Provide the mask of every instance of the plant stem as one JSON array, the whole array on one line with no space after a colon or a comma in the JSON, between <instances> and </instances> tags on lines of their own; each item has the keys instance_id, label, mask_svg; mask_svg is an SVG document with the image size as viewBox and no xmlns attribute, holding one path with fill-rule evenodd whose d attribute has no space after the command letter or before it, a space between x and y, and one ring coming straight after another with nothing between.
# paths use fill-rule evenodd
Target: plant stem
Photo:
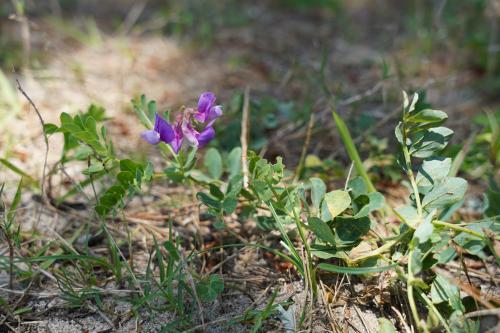
<instances>
[{"instance_id":1,"label":"plant stem","mask_svg":"<svg viewBox=\"0 0 500 333\"><path fill-rule=\"evenodd\" d=\"M421 224L423 220L423 212L421 200L420 196L412 168L411 157L408 148L406 144L407 139L406 134L406 130L404 127L404 118L403 123L402 136L403 134L402 146L406 167L406 172L411 184L414 195L417 208L418 217L418 221L417 226ZM414 289L413 284L414 280L413 269L413 247L414 246L410 245L410 249L408 255L408 260L407 293L408 301L411 309L412 315L416 325L417 331L421 331L422 328L426 332L428 331L425 325L422 326L414 296Z\"/></svg>"},{"instance_id":2,"label":"plant stem","mask_svg":"<svg viewBox=\"0 0 500 333\"><path fill-rule=\"evenodd\" d=\"M463 227L454 224L436 220L431 222L433 223L432 224L439 226L443 226L459 232L464 232L479 238L484 239L485 237L484 235L479 232Z\"/></svg>"},{"instance_id":3,"label":"plant stem","mask_svg":"<svg viewBox=\"0 0 500 333\"><path fill-rule=\"evenodd\" d=\"M313 267L312 260L311 251L307 239L305 232L305 229L302 223L298 217L295 212L295 220L300 237L304 245L305 250L307 255L307 270L304 264L304 269L306 274L305 278L307 278L310 284L313 291L313 296L316 296L317 292L317 288L316 277L315 271Z\"/></svg>"},{"instance_id":4,"label":"plant stem","mask_svg":"<svg viewBox=\"0 0 500 333\"><path fill-rule=\"evenodd\" d=\"M419 217L419 223L417 224L420 224L422 220L423 212L420 195L418 190L418 186L417 186L412 168L411 162L411 158L407 147L404 144L402 147L406 164L406 172L411 184L413 193L415 197L415 200Z\"/></svg>"},{"instance_id":5,"label":"plant stem","mask_svg":"<svg viewBox=\"0 0 500 333\"><path fill-rule=\"evenodd\" d=\"M418 312L418 311L414 297L414 291L413 286L414 276L412 270L412 264L413 250L409 251L408 265L407 288L407 295L412 315L416 325L417 331L420 331L421 326L420 319Z\"/></svg>"}]
</instances>

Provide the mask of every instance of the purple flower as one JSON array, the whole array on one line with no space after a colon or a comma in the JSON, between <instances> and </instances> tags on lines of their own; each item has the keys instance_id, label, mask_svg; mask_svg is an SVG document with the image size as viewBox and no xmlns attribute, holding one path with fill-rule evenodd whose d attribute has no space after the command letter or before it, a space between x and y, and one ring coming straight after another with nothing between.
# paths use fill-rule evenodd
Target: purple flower
<instances>
[{"instance_id":1,"label":"purple flower","mask_svg":"<svg viewBox=\"0 0 500 333\"><path fill-rule=\"evenodd\" d=\"M190 146L201 148L210 142L215 136L215 129L211 126L206 126L201 133L192 127L188 114L185 118L182 124L182 132L187 142Z\"/></svg>"},{"instance_id":2,"label":"purple flower","mask_svg":"<svg viewBox=\"0 0 500 333\"><path fill-rule=\"evenodd\" d=\"M211 141L215 136L215 131L213 127L211 126L207 126L202 132L198 134L197 138L198 142L198 147L201 148L203 147Z\"/></svg>"},{"instance_id":3,"label":"purple flower","mask_svg":"<svg viewBox=\"0 0 500 333\"><path fill-rule=\"evenodd\" d=\"M215 105L216 97L214 93L210 92L203 92L200 96L198 103L198 107L197 111L194 116L196 120L202 123L208 122L207 127L211 127L211 126L216 119L222 115L222 107L219 105Z\"/></svg>"},{"instance_id":4,"label":"purple flower","mask_svg":"<svg viewBox=\"0 0 500 333\"><path fill-rule=\"evenodd\" d=\"M166 143L170 143L174 138L175 134L173 129L171 125L157 114L156 113L155 120L154 129L142 132L141 135L142 138L149 143L155 145L161 141Z\"/></svg>"},{"instance_id":5,"label":"purple flower","mask_svg":"<svg viewBox=\"0 0 500 333\"><path fill-rule=\"evenodd\" d=\"M176 154L179 152L184 142L191 146L201 148L208 144L215 136L215 131L212 125L218 117L222 116L222 107L219 105L214 105L216 98L214 94L210 92L205 92L201 94L198 104L198 108L196 112L190 108L185 109L182 114L178 114L174 125L171 125L156 113L155 120L154 129L142 132L141 137L149 143L155 145L160 142L164 142L170 145ZM203 128L200 133L193 125L192 120L193 117L200 123L204 124Z\"/></svg>"},{"instance_id":6,"label":"purple flower","mask_svg":"<svg viewBox=\"0 0 500 333\"><path fill-rule=\"evenodd\" d=\"M174 127L174 137L170 144L173 149L175 153L178 153L182 145L183 141L182 120L183 116L182 115L178 115L176 124Z\"/></svg>"}]
</instances>

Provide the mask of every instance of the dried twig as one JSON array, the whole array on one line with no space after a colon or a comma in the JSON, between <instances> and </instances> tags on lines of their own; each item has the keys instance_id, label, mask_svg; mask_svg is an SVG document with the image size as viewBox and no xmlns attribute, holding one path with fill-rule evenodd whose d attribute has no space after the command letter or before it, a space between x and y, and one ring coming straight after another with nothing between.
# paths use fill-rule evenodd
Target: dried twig
<instances>
[{"instance_id":1,"label":"dried twig","mask_svg":"<svg viewBox=\"0 0 500 333\"><path fill-rule=\"evenodd\" d=\"M486 316L493 315L500 316L500 308L495 308L493 309L484 309L471 312L470 312L466 314L465 315L466 318L470 318L482 316Z\"/></svg>"},{"instance_id":2,"label":"dried twig","mask_svg":"<svg viewBox=\"0 0 500 333\"><path fill-rule=\"evenodd\" d=\"M402 314L396 307L392 306L391 305L391 309L396 313L397 317L400 321L402 326L404 329L406 333L412 333L412 331L406 322L406 321Z\"/></svg>"},{"instance_id":3,"label":"dried twig","mask_svg":"<svg viewBox=\"0 0 500 333\"><path fill-rule=\"evenodd\" d=\"M45 145L45 150L43 170L41 182L41 202L46 204L45 185L45 178L47 166L49 147L48 137L45 131L45 123L41 114L36 105L24 90L21 85L18 79L16 79L18 89L28 101L29 103L34 109L37 115L42 126L42 131L44 139ZM39 223L41 216L41 207L38 216L36 226Z\"/></svg>"},{"instance_id":4,"label":"dried twig","mask_svg":"<svg viewBox=\"0 0 500 333\"><path fill-rule=\"evenodd\" d=\"M249 121L249 105L250 89L248 85L245 89L242 113L241 130L241 134L240 138L242 151L241 156L242 169L243 177L243 186L246 190L248 187L248 183L249 179L248 172L247 156L248 148L248 144L247 139L248 141Z\"/></svg>"}]
</instances>

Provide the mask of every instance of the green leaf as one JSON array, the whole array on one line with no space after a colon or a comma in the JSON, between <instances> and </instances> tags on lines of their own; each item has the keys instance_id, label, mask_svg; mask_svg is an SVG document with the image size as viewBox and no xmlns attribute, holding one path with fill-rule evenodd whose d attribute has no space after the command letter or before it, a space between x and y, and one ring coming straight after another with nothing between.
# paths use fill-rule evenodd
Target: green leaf
<instances>
[{"instance_id":1,"label":"green leaf","mask_svg":"<svg viewBox=\"0 0 500 333\"><path fill-rule=\"evenodd\" d=\"M82 171L83 174L88 175L96 173L98 173L104 170L104 165L103 167L102 163L98 162L98 163L92 165L86 169Z\"/></svg>"},{"instance_id":2,"label":"green leaf","mask_svg":"<svg viewBox=\"0 0 500 333\"><path fill-rule=\"evenodd\" d=\"M134 111L138 117L140 121L147 129L151 129L153 128L154 114L153 115L149 114L149 110L150 109L146 110L146 99L145 95L141 95L141 96L140 100L133 99L132 102Z\"/></svg>"},{"instance_id":3,"label":"green leaf","mask_svg":"<svg viewBox=\"0 0 500 333\"><path fill-rule=\"evenodd\" d=\"M133 183L134 179L134 175L129 171L122 171L118 173L116 177L119 182L124 185L127 186L132 183Z\"/></svg>"},{"instance_id":4,"label":"green leaf","mask_svg":"<svg viewBox=\"0 0 500 333\"><path fill-rule=\"evenodd\" d=\"M323 181L319 178L314 178L314 177L310 179L311 185L311 199L313 207L318 211L319 211L321 202L322 201L326 191L326 186Z\"/></svg>"},{"instance_id":5,"label":"green leaf","mask_svg":"<svg viewBox=\"0 0 500 333\"><path fill-rule=\"evenodd\" d=\"M224 289L224 283L219 275L210 275L209 280L200 282L196 286L196 291L198 296L204 301L214 301L217 297Z\"/></svg>"},{"instance_id":6,"label":"green leaf","mask_svg":"<svg viewBox=\"0 0 500 333\"><path fill-rule=\"evenodd\" d=\"M241 173L241 157L242 151L240 147L235 147L229 154L227 160L227 165L230 177L236 176L237 175Z\"/></svg>"},{"instance_id":7,"label":"green leaf","mask_svg":"<svg viewBox=\"0 0 500 333\"><path fill-rule=\"evenodd\" d=\"M108 193L100 197L99 202L99 204L103 206L112 208L115 205L120 201L123 195L123 192L121 195L116 193Z\"/></svg>"},{"instance_id":8,"label":"green leaf","mask_svg":"<svg viewBox=\"0 0 500 333\"><path fill-rule=\"evenodd\" d=\"M413 114L405 120L409 123L420 123L427 124L432 123L433 125L437 125L443 123L448 117L448 115L444 112L439 110L425 109L421 111Z\"/></svg>"},{"instance_id":9,"label":"green leaf","mask_svg":"<svg viewBox=\"0 0 500 333\"><path fill-rule=\"evenodd\" d=\"M439 264L445 264L449 262L455 258L457 254L456 250L452 247L448 247L437 255L436 259L437 259Z\"/></svg>"},{"instance_id":10,"label":"green leaf","mask_svg":"<svg viewBox=\"0 0 500 333\"><path fill-rule=\"evenodd\" d=\"M7 213L7 219L9 223L13 220L16 213L17 208L21 200L22 186L22 184L23 180L21 179L18 184L16 192L13 200ZM3 190L3 185L2 188Z\"/></svg>"},{"instance_id":11,"label":"green leaf","mask_svg":"<svg viewBox=\"0 0 500 333\"><path fill-rule=\"evenodd\" d=\"M351 267L339 266L331 264L325 263L320 263L317 267L321 270L336 273L342 274L359 275L363 275L373 273L377 273L382 272L393 269L398 266L396 264L392 265L383 266L367 267Z\"/></svg>"},{"instance_id":12,"label":"green leaf","mask_svg":"<svg viewBox=\"0 0 500 333\"><path fill-rule=\"evenodd\" d=\"M54 124L50 123L46 123L45 125L44 123L44 130L45 134L50 135L57 132L60 129Z\"/></svg>"},{"instance_id":13,"label":"green leaf","mask_svg":"<svg viewBox=\"0 0 500 333\"><path fill-rule=\"evenodd\" d=\"M378 321L379 328L378 332L381 333L397 333L397 331L391 321L385 318L379 318Z\"/></svg>"},{"instance_id":14,"label":"green leaf","mask_svg":"<svg viewBox=\"0 0 500 333\"><path fill-rule=\"evenodd\" d=\"M318 218L314 217L310 217L308 220L308 225L309 227L317 237L326 242L331 244L335 244L335 237L329 225L322 220Z\"/></svg>"},{"instance_id":15,"label":"green leaf","mask_svg":"<svg viewBox=\"0 0 500 333\"><path fill-rule=\"evenodd\" d=\"M197 195L197 197L202 203L211 208L218 209L222 208L221 207L221 205L220 201L207 194L202 192L198 192Z\"/></svg>"},{"instance_id":16,"label":"green leaf","mask_svg":"<svg viewBox=\"0 0 500 333\"><path fill-rule=\"evenodd\" d=\"M102 205L97 205L95 208L95 210L99 216L103 217L106 216L111 209L110 207Z\"/></svg>"},{"instance_id":17,"label":"green leaf","mask_svg":"<svg viewBox=\"0 0 500 333\"><path fill-rule=\"evenodd\" d=\"M21 169L6 159L2 158L0 158L0 163L15 173L27 179L31 182L36 183L35 179L29 175Z\"/></svg>"},{"instance_id":18,"label":"green leaf","mask_svg":"<svg viewBox=\"0 0 500 333\"><path fill-rule=\"evenodd\" d=\"M453 239L455 243L461 247L469 253L475 255L480 255L483 248L487 245L485 241L481 238L474 235L468 234L470 233L461 232ZM480 222L478 223L470 224L466 226L466 228L477 232L484 235L483 229L491 229L491 222Z\"/></svg>"},{"instance_id":19,"label":"green leaf","mask_svg":"<svg viewBox=\"0 0 500 333\"><path fill-rule=\"evenodd\" d=\"M449 158L434 158L432 159L424 160L417 174L416 178L416 182L418 186L421 193L426 194L432 188L433 184L441 181L448 176L451 168L452 160Z\"/></svg>"},{"instance_id":20,"label":"green leaf","mask_svg":"<svg viewBox=\"0 0 500 333\"><path fill-rule=\"evenodd\" d=\"M435 184L432 190L426 195L422 201L422 206L426 211L430 211L434 209L442 209L455 203L461 200L464 196L467 189L467 181L461 178L455 177L448 177L442 181Z\"/></svg>"},{"instance_id":21,"label":"green leaf","mask_svg":"<svg viewBox=\"0 0 500 333\"><path fill-rule=\"evenodd\" d=\"M414 238L418 238L420 244L427 242L430 238L434 230L434 226L432 223L432 219L433 219L436 212L434 211L426 216L424 220L417 228L413 236Z\"/></svg>"},{"instance_id":22,"label":"green leaf","mask_svg":"<svg viewBox=\"0 0 500 333\"><path fill-rule=\"evenodd\" d=\"M166 250L167 250L171 257L174 261L179 261L180 259L180 255L175 245L172 241L165 241L163 245Z\"/></svg>"},{"instance_id":23,"label":"green leaf","mask_svg":"<svg viewBox=\"0 0 500 333\"><path fill-rule=\"evenodd\" d=\"M214 184L209 184L209 190L211 195L215 198L219 200L223 200L224 198L224 193Z\"/></svg>"},{"instance_id":24,"label":"green leaf","mask_svg":"<svg viewBox=\"0 0 500 333\"><path fill-rule=\"evenodd\" d=\"M213 180L213 179L197 169L193 169L185 173L185 176L189 176L190 177L197 182L201 183L205 183L210 184ZM183 174L179 172L177 172L177 176L179 180L180 181L184 179Z\"/></svg>"},{"instance_id":25,"label":"green leaf","mask_svg":"<svg viewBox=\"0 0 500 333\"><path fill-rule=\"evenodd\" d=\"M412 263L411 270L413 274L413 275L417 275L422 269L422 264L423 254L420 248L419 247L415 247L412 254Z\"/></svg>"},{"instance_id":26,"label":"green leaf","mask_svg":"<svg viewBox=\"0 0 500 333\"><path fill-rule=\"evenodd\" d=\"M97 130L97 125L96 120L92 117L88 117L85 123L85 126L88 131L98 140L99 138Z\"/></svg>"},{"instance_id":27,"label":"green leaf","mask_svg":"<svg viewBox=\"0 0 500 333\"><path fill-rule=\"evenodd\" d=\"M465 317L463 311L454 311L451 315L449 320L450 322L450 331L454 333L480 333L480 320L475 320L469 319Z\"/></svg>"},{"instance_id":28,"label":"green leaf","mask_svg":"<svg viewBox=\"0 0 500 333\"><path fill-rule=\"evenodd\" d=\"M60 119L61 125L73 125L74 123L73 118L68 114L64 112L63 111L60 115Z\"/></svg>"},{"instance_id":29,"label":"green leaf","mask_svg":"<svg viewBox=\"0 0 500 333\"><path fill-rule=\"evenodd\" d=\"M192 148L187 156L186 160L184 164L184 169L186 170L190 170L194 167L196 162L195 157L198 149L196 148Z\"/></svg>"},{"instance_id":30,"label":"green leaf","mask_svg":"<svg viewBox=\"0 0 500 333\"><path fill-rule=\"evenodd\" d=\"M431 285L431 299L434 304L438 304L444 302L448 302L454 297L459 296L459 291L458 287L454 285L447 280L443 276L437 275Z\"/></svg>"},{"instance_id":31,"label":"green leaf","mask_svg":"<svg viewBox=\"0 0 500 333\"><path fill-rule=\"evenodd\" d=\"M445 127L437 127L429 129L418 135L412 144L410 150L410 154L418 158L426 158L431 157L434 153L444 149L453 135L453 131Z\"/></svg>"},{"instance_id":32,"label":"green leaf","mask_svg":"<svg viewBox=\"0 0 500 333\"><path fill-rule=\"evenodd\" d=\"M78 160L84 160L86 159L93 154L93 151L89 146L85 145L81 145L75 149L74 158Z\"/></svg>"},{"instance_id":33,"label":"green leaf","mask_svg":"<svg viewBox=\"0 0 500 333\"><path fill-rule=\"evenodd\" d=\"M351 203L351 199L348 192L343 190L337 190L326 193L324 196L324 199L327 205L328 210L332 218L334 218L340 214L344 211L349 207Z\"/></svg>"},{"instance_id":34,"label":"green leaf","mask_svg":"<svg viewBox=\"0 0 500 333\"><path fill-rule=\"evenodd\" d=\"M230 214L234 212L237 206L238 202L238 200L234 198L228 197L227 199L226 197L222 203L222 207L225 213Z\"/></svg>"},{"instance_id":35,"label":"green leaf","mask_svg":"<svg viewBox=\"0 0 500 333\"><path fill-rule=\"evenodd\" d=\"M75 132L72 132L72 136L73 135L78 139L92 146L97 145L95 146L100 146L100 143L98 142L96 137L91 133L87 131L79 131Z\"/></svg>"},{"instance_id":36,"label":"green leaf","mask_svg":"<svg viewBox=\"0 0 500 333\"><path fill-rule=\"evenodd\" d=\"M409 226L413 228L416 228L420 218L416 209L416 208L410 205L404 205L406 206L399 207L395 209L395 211L403 221L405 223Z\"/></svg>"},{"instance_id":37,"label":"green leaf","mask_svg":"<svg viewBox=\"0 0 500 333\"><path fill-rule=\"evenodd\" d=\"M158 112L157 107L156 101L152 100L147 104L148 119L154 119L156 113Z\"/></svg>"},{"instance_id":38,"label":"green leaf","mask_svg":"<svg viewBox=\"0 0 500 333\"><path fill-rule=\"evenodd\" d=\"M122 171L128 171L134 175L136 174L137 170L142 170L142 165L129 159L124 159L119 162L121 172Z\"/></svg>"},{"instance_id":39,"label":"green leaf","mask_svg":"<svg viewBox=\"0 0 500 333\"><path fill-rule=\"evenodd\" d=\"M343 260L345 261L349 260L349 258L346 253L345 251L340 250L335 247L331 245L327 245L320 243L317 238L316 241L312 244L311 245L311 251L313 255L319 258L324 259L338 258Z\"/></svg>"},{"instance_id":40,"label":"green leaf","mask_svg":"<svg viewBox=\"0 0 500 333\"><path fill-rule=\"evenodd\" d=\"M402 134L403 128L403 122L400 121L396 127L395 128L395 133L394 133L397 140L399 144L403 145L406 144L408 144L408 140L406 143L403 142L403 132Z\"/></svg>"},{"instance_id":41,"label":"green leaf","mask_svg":"<svg viewBox=\"0 0 500 333\"><path fill-rule=\"evenodd\" d=\"M350 217L336 217L335 220L335 227L336 233L338 237L342 242L351 243L358 241L360 238L368 233L370 229L370 219L367 217L358 218Z\"/></svg>"},{"instance_id":42,"label":"green leaf","mask_svg":"<svg viewBox=\"0 0 500 333\"><path fill-rule=\"evenodd\" d=\"M354 217L357 218L368 216L369 213L373 211L378 210L384 207L385 203L385 199L383 195L381 193L377 192L372 192L367 195L369 202L365 205L356 213Z\"/></svg>"},{"instance_id":43,"label":"green leaf","mask_svg":"<svg viewBox=\"0 0 500 333\"><path fill-rule=\"evenodd\" d=\"M151 181L153 177L154 172L154 168L152 163L150 162L148 162L145 169L144 170L144 174L143 176L144 180L149 181Z\"/></svg>"},{"instance_id":44,"label":"green leaf","mask_svg":"<svg viewBox=\"0 0 500 333\"><path fill-rule=\"evenodd\" d=\"M217 149L213 148L209 148L211 149L208 149L205 155L204 161L204 165L207 169L210 176L215 179L219 179L221 177L222 173L222 159L220 154Z\"/></svg>"},{"instance_id":45,"label":"green leaf","mask_svg":"<svg viewBox=\"0 0 500 333\"><path fill-rule=\"evenodd\" d=\"M360 178L359 176L352 179L348 182L348 186L351 192L351 195L353 199L355 199L359 196L361 195L368 194L368 190L364 181L361 177Z\"/></svg>"},{"instance_id":46,"label":"green leaf","mask_svg":"<svg viewBox=\"0 0 500 333\"><path fill-rule=\"evenodd\" d=\"M243 187L243 178L241 175L237 174L229 179L228 185L226 191L226 195L232 197L238 197Z\"/></svg>"},{"instance_id":47,"label":"green leaf","mask_svg":"<svg viewBox=\"0 0 500 333\"><path fill-rule=\"evenodd\" d=\"M330 221L333 219L328 209L328 207L325 201L324 200L321 204L321 210L320 215L322 220L325 221Z\"/></svg>"}]
</instances>

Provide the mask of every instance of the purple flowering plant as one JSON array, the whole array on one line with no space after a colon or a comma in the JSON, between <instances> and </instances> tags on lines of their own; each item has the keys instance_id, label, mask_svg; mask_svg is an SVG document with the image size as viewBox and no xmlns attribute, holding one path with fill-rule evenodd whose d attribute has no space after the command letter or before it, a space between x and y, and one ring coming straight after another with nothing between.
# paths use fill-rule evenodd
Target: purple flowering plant
<instances>
[{"instance_id":1,"label":"purple flowering plant","mask_svg":"<svg viewBox=\"0 0 500 333\"><path fill-rule=\"evenodd\" d=\"M155 112L153 129L147 130L141 133L141 137L147 142L153 145L156 145L162 142L168 145L173 152L178 155L183 145L190 146L194 148L201 148L207 145L215 136L214 123L222 114L222 107L215 104L216 98L215 94L211 92L205 92L200 95L196 111L192 108L182 108L180 112L175 118L175 122L170 123Z\"/></svg>"}]
</instances>

